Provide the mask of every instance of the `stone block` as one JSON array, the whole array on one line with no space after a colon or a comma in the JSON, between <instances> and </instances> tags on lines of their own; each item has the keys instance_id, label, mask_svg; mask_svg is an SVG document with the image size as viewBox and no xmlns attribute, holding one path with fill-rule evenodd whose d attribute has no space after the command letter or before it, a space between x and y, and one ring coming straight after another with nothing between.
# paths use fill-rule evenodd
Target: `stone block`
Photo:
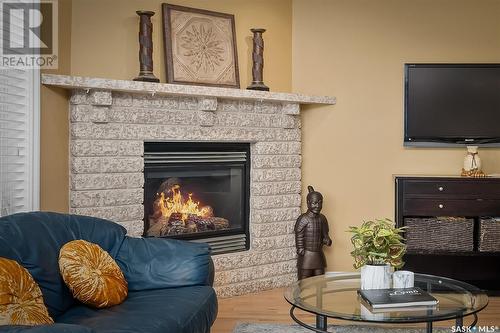
<instances>
[{"instance_id":1,"label":"stone block","mask_svg":"<svg viewBox=\"0 0 500 333\"><path fill-rule=\"evenodd\" d=\"M270 195L289 194L301 194L301 181L282 181L280 182L254 182L250 184L251 191L251 195L260 196Z\"/></svg>"},{"instance_id":2,"label":"stone block","mask_svg":"<svg viewBox=\"0 0 500 333\"><path fill-rule=\"evenodd\" d=\"M216 271L225 271L240 268L256 266L291 260L295 260L296 256L296 251L295 246L287 248L275 249L264 251L256 251L251 249L250 251L231 254L225 254L213 256Z\"/></svg>"},{"instance_id":3,"label":"stone block","mask_svg":"<svg viewBox=\"0 0 500 333\"><path fill-rule=\"evenodd\" d=\"M297 126L297 124L296 120L294 116L282 115L281 118L281 127L286 129L299 128L299 126Z\"/></svg>"},{"instance_id":4,"label":"stone block","mask_svg":"<svg viewBox=\"0 0 500 333\"><path fill-rule=\"evenodd\" d=\"M128 189L141 188L144 184L144 178L143 173L118 173L116 174L76 174L70 175L71 190L88 190L111 189Z\"/></svg>"},{"instance_id":5,"label":"stone block","mask_svg":"<svg viewBox=\"0 0 500 333\"><path fill-rule=\"evenodd\" d=\"M96 217L113 221L121 221L138 220L144 217L144 210L143 205L126 205L124 206L102 207L74 208L73 207L73 212L76 214Z\"/></svg>"},{"instance_id":6,"label":"stone block","mask_svg":"<svg viewBox=\"0 0 500 333\"><path fill-rule=\"evenodd\" d=\"M217 109L219 111L235 112L238 111L239 107L239 100L223 99L219 101Z\"/></svg>"},{"instance_id":7,"label":"stone block","mask_svg":"<svg viewBox=\"0 0 500 333\"><path fill-rule=\"evenodd\" d=\"M297 273L289 273L289 274L262 279L249 281L235 284L226 285L219 287L215 287L218 297L223 298L237 296L267 290L288 286L297 280Z\"/></svg>"},{"instance_id":8,"label":"stone block","mask_svg":"<svg viewBox=\"0 0 500 333\"><path fill-rule=\"evenodd\" d=\"M258 182L281 181L294 181L301 180L301 168L282 168L284 169L276 168L271 169L252 169L252 180Z\"/></svg>"},{"instance_id":9,"label":"stone block","mask_svg":"<svg viewBox=\"0 0 500 333\"><path fill-rule=\"evenodd\" d=\"M300 181L279 181L277 182L253 182L250 184L251 192L251 196L267 196L271 195L292 194L300 194L302 189Z\"/></svg>"},{"instance_id":10,"label":"stone block","mask_svg":"<svg viewBox=\"0 0 500 333\"><path fill-rule=\"evenodd\" d=\"M91 114L93 110L93 106L86 104L76 104L74 105L70 105L70 118L71 122L91 122Z\"/></svg>"},{"instance_id":11,"label":"stone block","mask_svg":"<svg viewBox=\"0 0 500 333\"><path fill-rule=\"evenodd\" d=\"M282 106L282 110L284 114L291 115L299 115L300 113L300 105L297 103L283 103Z\"/></svg>"},{"instance_id":12,"label":"stone block","mask_svg":"<svg viewBox=\"0 0 500 333\"><path fill-rule=\"evenodd\" d=\"M194 97L180 97L178 103L178 109L181 110L197 110L198 108L198 99Z\"/></svg>"},{"instance_id":13,"label":"stone block","mask_svg":"<svg viewBox=\"0 0 500 333\"><path fill-rule=\"evenodd\" d=\"M123 106L127 107L133 105L133 98L132 94L123 92L113 92L112 95L112 100L113 106Z\"/></svg>"},{"instance_id":14,"label":"stone block","mask_svg":"<svg viewBox=\"0 0 500 333\"><path fill-rule=\"evenodd\" d=\"M240 112L253 112L254 108L254 102L250 100L240 100L238 103L238 108Z\"/></svg>"},{"instance_id":15,"label":"stone block","mask_svg":"<svg viewBox=\"0 0 500 333\"><path fill-rule=\"evenodd\" d=\"M217 112L217 126L222 127L243 127L266 128L270 127L273 128L282 128L281 115L265 114L250 113L234 112L233 113L227 112Z\"/></svg>"},{"instance_id":16,"label":"stone block","mask_svg":"<svg viewBox=\"0 0 500 333\"><path fill-rule=\"evenodd\" d=\"M256 142L252 147L252 154L255 155L281 155L279 154L288 155L301 154L301 142Z\"/></svg>"},{"instance_id":17,"label":"stone block","mask_svg":"<svg viewBox=\"0 0 500 333\"><path fill-rule=\"evenodd\" d=\"M72 91L70 99L70 104L74 105L85 104L89 104L89 102L88 95L86 90L78 89Z\"/></svg>"},{"instance_id":18,"label":"stone block","mask_svg":"<svg viewBox=\"0 0 500 333\"><path fill-rule=\"evenodd\" d=\"M282 195L260 196L255 196L251 198L251 207L254 209L283 208L290 207L300 207L301 201L301 196L298 194L291 194L289 195Z\"/></svg>"},{"instance_id":19,"label":"stone block","mask_svg":"<svg viewBox=\"0 0 500 333\"><path fill-rule=\"evenodd\" d=\"M211 127L215 125L216 119L214 112L210 111L198 111L198 122L200 125L201 126L207 127Z\"/></svg>"},{"instance_id":20,"label":"stone block","mask_svg":"<svg viewBox=\"0 0 500 333\"><path fill-rule=\"evenodd\" d=\"M94 207L111 206L142 204L143 200L143 188L137 188L135 189L122 189L104 190L82 191L70 191L70 206L74 208Z\"/></svg>"},{"instance_id":21,"label":"stone block","mask_svg":"<svg viewBox=\"0 0 500 333\"><path fill-rule=\"evenodd\" d=\"M288 234L286 235L279 236L260 238L256 238L252 240L252 245L251 245L254 250L262 251L275 249L284 248L292 246L295 246L295 234Z\"/></svg>"},{"instance_id":22,"label":"stone block","mask_svg":"<svg viewBox=\"0 0 500 333\"><path fill-rule=\"evenodd\" d=\"M254 104L254 112L261 113L272 113L277 114L281 113L281 104L278 102L258 101L257 100Z\"/></svg>"},{"instance_id":23,"label":"stone block","mask_svg":"<svg viewBox=\"0 0 500 333\"><path fill-rule=\"evenodd\" d=\"M250 225L250 230L253 240L258 239L263 237L267 237L285 235L289 234L289 225L294 225L296 221L290 221L279 222L271 223L255 224Z\"/></svg>"},{"instance_id":24,"label":"stone block","mask_svg":"<svg viewBox=\"0 0 500 333\"><path fill-rule=\"evenodd\" d=\"M157 108L142 108L134 107L130 108L114 107L108 111L108 118L109 122L118 123L124 123L131 127L138 126L142 124L149 124L158 125L162 124L171 126L176 125L195 125L197 120L197 115L196 111L173 111Z\"/></svg>"},{"instance_id":25,"label":"stone block","mask_svg":"<svg viewBox=\"0 0 500 333\"><path fill-rule=\"evenodd\" d=\"M301 126L301 117L296 117L298 116L294 117L293 116L295 123L294 128L299 128L300 130Z\"/></svg>"},{"instance_id":26,"label":"stone block","mask_svg":"<svg viewBox=\"0 0 500 333\"><path fill-rule=\"evenodd\" d=\"M164 106L164 99L160 96L153 93L133 93L135 94L131 94L132 98L132 105L130 106L137 108L163 108Z\"/></svg>"},{"instance_id":27,"label":"stone block","mask_svg":"<svg viewBox=\"0 0 500 333\"><path fill-rule=\"evenodd\" d=\"M251 223L271 223L283 221L295 221L302 213L300 207L295 207L291 208L269 209L262 209L258 210L253 208L251 215Z\"/></svg>"},{"instance_id":28,"label":"stone block","mask_svg":"<svg viewBox=\"0 0 500 333\"><path fill-rule=\"evenodd\" d=\"M216 272L214 284L216 286L221 286L244 282L276 276L284 275L297 272L295 261L292 260L283 262L253 267L242 268L230 271Z\"/></svg>"},{"instance_id":29,"label":"stone block","mask_svg":"<svg viewBox=\"0 0 500 333\"><path fill-rule=\"evenodd\" d=\"M301 155L253 155L252 162L252 167L260 169L273 168L300 168L301 164Z\"/></svg>"},{"instance_id":30,"label":"stone block","mask_svg":"<svg viewBox=\"0 0 500 333\"><path fill-rule=\"evenodd\" d=\"M202 97L198 98L198 110L205 111L213 111L217 110L217 98L215 97Z\"/></svg>"},{"instance_id":31,"label":"stone block","mask_svg":"<svg viewBox=\"0 0 500 333\"><path fill-rule=\"evenodd\" d=\"M178 97L167 96L163 95L159 95L151 93L135 93L113 92L113 106L124 107L147 108L158 108L170 110L178 109L179 106Z\"/></svg>"},{"instance_id":32,"label":"stone block","mask_svg":"<svg viewBox=\"0 0 500 333\"><path fill-rule=\"evenodd\" d=\"M112 104L112 95L111 91L107 91L91 90L89 94L89 100L90 104L98 106L108 106Z\"/></svg>"},{"instance_id":33,"label":"stone block","mask_svg":"<svg viewBox=\"0 0 500 333\"><path fill-rule=\"evenodd\" d=\"M119 141L113 140L105 141L107 140L72 140L70 147L72 156L143 156L144 146L143 141L129 141L123 140Z\"/></svg>"},{"instance_id":34,"label":"stone block","mask_svg":"<svg viewBox=\"0 0 500 333\"><path fill-rule=\"evenodd\" d=\"M282 121L283 116L278 114L271 114L267 116L270 116L270 127L277 128L283 128ZM264 116L266 116L267 115L263 114L259 114L259 115Z\"/></svg>"},{"instance_id":35,"label":"stone block","mask_svg":"<svg viewBox=\"0 0 500 333\"><path fill-rule=\"evenodd\" d=\"M110 107L104 106L78 105L72 105L70 109L71 118L71 122L84 122L105 123L108 121L107 117L107 113Z\"/></svg>"},{"instance_id":36,"label":"stone block","mask_svg":"<svg viewBox=\"0 0 500 333\"><path fill-rule=\"evenodd\" d=\"M178 98L169 96L162 96L161 99L162 107L169 110L175 110L179 108L179 102Z\"/></svg>"},{"instance_id":37,"label":"stone block","mask_svg":"<svg viewBox=\"0 0 500 333\"><path fill-rule=\"evenodd\" d=\"M108 121L107 113L109 109L109 107L103 106L94 106L93 110L92 111L90 121L94 123L107 123Z\"/></svg>"},{"instance_id":38,"label":"stone block","mask_svg":"<svg viewBox=\"0 0 500 333\"><path fill-rule=\"evenodd\" d=\"M144 167L143 158L141 157L73 157L71 160L71 171L78 174L89 173L114 173L137 172L142 172Z\"/></svg>"}]
</instances>

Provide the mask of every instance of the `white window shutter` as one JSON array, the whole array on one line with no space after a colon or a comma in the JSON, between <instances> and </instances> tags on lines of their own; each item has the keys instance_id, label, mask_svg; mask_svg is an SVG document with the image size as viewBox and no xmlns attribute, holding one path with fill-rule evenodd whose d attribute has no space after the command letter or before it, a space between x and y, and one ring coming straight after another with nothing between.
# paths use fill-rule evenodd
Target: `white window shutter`
<instances>
[{"instance_id":1,"label":"white window shutter","mask_svg":"<svg viewBox=\"0 0 500 333\"><path fill-rule=\"evenodd\" d=\"M39 108L40 73L38 69L7 68L3 67L0 71L0 216L11 214L18 212L35 210L39 210ZM20 34L11 33L11 38L23 38ZM0 36L3 36L2 28L0 25Z\"/></svg>"}]
</instances>

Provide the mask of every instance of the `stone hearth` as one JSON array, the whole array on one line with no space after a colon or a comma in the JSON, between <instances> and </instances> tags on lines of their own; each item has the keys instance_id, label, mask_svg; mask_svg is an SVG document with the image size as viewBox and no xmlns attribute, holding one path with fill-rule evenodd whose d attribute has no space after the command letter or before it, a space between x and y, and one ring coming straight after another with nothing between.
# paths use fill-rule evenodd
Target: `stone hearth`
<instances>
[{"instance_id":1,"label":"stone hearth","mask_svg":"<svg viewBox=\"0 0 500 333\"><path fill-rule=\"evenodd\" d=\"M301 199L301 153L300 104L335 104L335 98L221 88L175 85L52 75L42 75L42 82L46 85L61 87L72 90L69 108L70 118L70 212L109 219L123 225L131 236L140 237L143 231L144 199L143 153L144 141L237 142L251 142L250 211L250 231L251 243L249 251L214 256L216 271L215 286L220 297L233 296L287 285L296 279L295 248L293 230L295 220L300 213Z\"/></svg>"}]
</instances>

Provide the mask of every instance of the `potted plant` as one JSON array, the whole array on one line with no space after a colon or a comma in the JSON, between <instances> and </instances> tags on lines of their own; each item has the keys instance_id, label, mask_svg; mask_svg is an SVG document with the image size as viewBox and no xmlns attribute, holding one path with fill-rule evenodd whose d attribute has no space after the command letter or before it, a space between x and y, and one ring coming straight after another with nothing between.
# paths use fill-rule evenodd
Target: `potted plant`
<instances>
[{"instance_id":1,"label":"potted plant","mask_svg":"<svg viewBox=\"0 0 500 333\"><path fill-rule=\"evenodd\" d=\"M391 266L396 269L402 267L404 263L402 258L406 250L404 239L401 234L404 232L404 227L397 229L391 219L377 219L373 221L366 221L359 227L349 227L348 232L352 233L351 241L355 249L351 253L354 259L354 269L361 268L361 289L381 289L390 288Z\"/></svg>"}]
</instances>

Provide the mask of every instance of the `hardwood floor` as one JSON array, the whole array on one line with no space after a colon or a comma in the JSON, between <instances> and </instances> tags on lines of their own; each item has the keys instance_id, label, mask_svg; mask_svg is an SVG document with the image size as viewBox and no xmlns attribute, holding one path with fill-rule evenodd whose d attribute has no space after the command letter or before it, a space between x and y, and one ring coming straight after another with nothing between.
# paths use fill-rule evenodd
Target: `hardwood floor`
<instances>
[{"instance_id":1,"label":"hardwood floor","mask_svg":"<svg viewBox=\"0 0 500 333\"><path fill-rule=\"evenodd\" d=\"M276 289L259 293L223 299L219 299L219 308L218 317L212 329L212 333L231 333L233 329L238 322L261 322L284 323L291 323L293 322L289 315L290 305L283 299L283 289ZM486 309L479 313L479 318L478 325L491 326L496 326L500 327L500 297L490 297L490 302ZM313 315L301 314L298 317L311 323L315 321ZM446 327L450 327L456 323L453 321L438 322L435 326ZM352 322L329 320L329 323L340 324L353 324ZM471 322L472 317L465 317L464 326ZM500 333L500 328L495 331ZM415 323L411 326L418 326Z\"/></svg>"}]
</instances>

